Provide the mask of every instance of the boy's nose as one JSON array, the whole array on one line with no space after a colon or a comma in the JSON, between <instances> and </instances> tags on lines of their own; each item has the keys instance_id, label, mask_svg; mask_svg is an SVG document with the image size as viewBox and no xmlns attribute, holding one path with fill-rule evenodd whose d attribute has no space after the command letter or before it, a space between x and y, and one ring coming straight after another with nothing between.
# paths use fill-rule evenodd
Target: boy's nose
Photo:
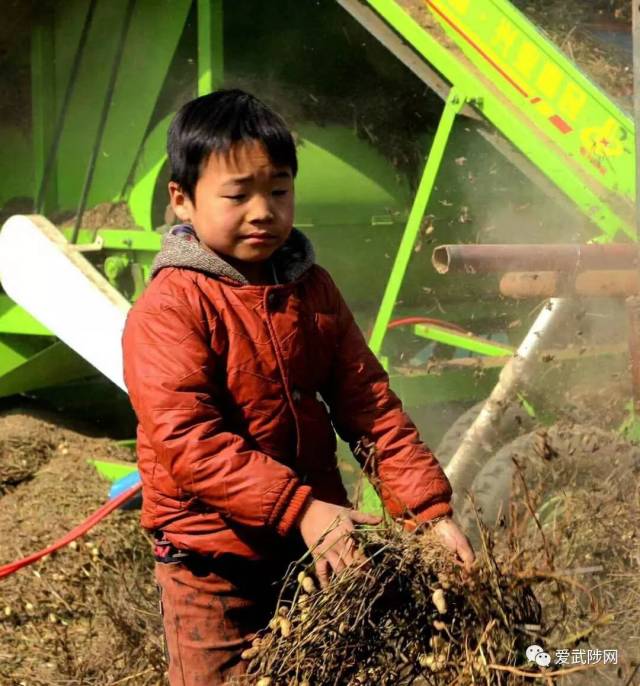
<instances>
[{"instance_id":1,"label":"boy's nose","mask_svg":"<svg viewBox=\"0 0 640 686\"><path fill-rule=\"evenodd\" d=\"M273 220L274 214L269 199L262 196L255 196L252 201L249 208L249 221L254 222L264 222Z\"/></svg>"}]
</instances>

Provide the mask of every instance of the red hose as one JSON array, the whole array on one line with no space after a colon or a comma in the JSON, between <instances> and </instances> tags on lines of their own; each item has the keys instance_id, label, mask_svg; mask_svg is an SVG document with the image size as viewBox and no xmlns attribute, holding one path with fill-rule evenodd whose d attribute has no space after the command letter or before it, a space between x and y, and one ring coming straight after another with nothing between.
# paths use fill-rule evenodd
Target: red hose
<instances>
[{"instance_id":1,"label":"red hose","mask_svg":"<svg viewBox=\"0 0 640 686\"><path fill-rule=\"evenodd\" d=\"M141 484L137 484L128 490L123 492L115 498L107 502L91 515L82 523L70 531L57 541L43 549L19 560L0 566L0 579L10 575L22 568L27 566L54 552L68 544L86 533L103 519L107 517L110 513L133 498L141 490Z\"/></svg>"}]
</instances>

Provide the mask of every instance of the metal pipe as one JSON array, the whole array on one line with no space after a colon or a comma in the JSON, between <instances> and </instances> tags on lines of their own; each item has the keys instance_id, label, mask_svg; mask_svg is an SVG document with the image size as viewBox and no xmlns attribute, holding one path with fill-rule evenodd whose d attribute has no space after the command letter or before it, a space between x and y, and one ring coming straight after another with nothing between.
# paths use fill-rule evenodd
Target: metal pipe
<instances>
[{"instance_id":1,"label":"metal pipe","mask_svg":"<svg viewBox=\"0 0 640 686\"><path fill-rule=\"evenodd\" d=\"M634 270L602 271L587 271L572 275L559 272L544 271L540 272L510 272L503 275L500 280L499 287L500 294L514 299L543 298L574 295L588 297L627 297L640 293L640 274Z\"/></svg>"},{"instance_id":2,"label":"metal pipe","mask_svg":"<svg viewBox=\"0 0 640 686\"><path fill-rule=\"evenodd\" d=\"M503 368L497 383L478 416L464 436L460 445L445 469L447 475L451 483L456 501L470 489L477 474L495 450L495 438L498 434L497 427L504 411L517 396L529 383L537 366L539 357L557 330L561 327L572 310L572 301L567 299L551 299L542 310L515 354Z\"/></svg>"},{"instance_id":3,"label":"metal pipe","mask_svg":"<svg viewBox=\"0 0 640 686\"><path fill-rule=\"evenodd\" d=\"M432 263L438 273L445 274L452 272L479 273L519 271L553 271L566 272L599 270L637 269L639 261L638 245L633 244L594 244L582 245L574 244L486 245L444 245L436 247L432 255Z\"/></svg>"}]
</instances>

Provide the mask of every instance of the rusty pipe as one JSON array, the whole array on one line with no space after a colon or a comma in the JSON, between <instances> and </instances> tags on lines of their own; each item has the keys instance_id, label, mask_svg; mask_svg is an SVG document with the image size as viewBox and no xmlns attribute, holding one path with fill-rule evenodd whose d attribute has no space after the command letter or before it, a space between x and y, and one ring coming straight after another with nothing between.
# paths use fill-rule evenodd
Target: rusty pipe
<instances>
[{"instance_id":1,"label":"rusty pipe","mask_svg":"<svg viewBox=\"0 0 640 686\"><path fill-rule=\"evenodd\" d=\"M432 263L438 273L444 274L458 272L477 273L521 271L540 271L567 272L598 270L626 270L637 269L639 265L639 250L636 244L587 244L533 244L527 245L495 244L475 245L443 245L435 248L432 255Z\"/></svg>"},{"instance_id":2,"label":"rusty pipe","mask_svg":"<svg viewBox=\"0 0 640 686\"><path fill-rule=\"evenodd\" d=\"M540 298L575 295L589 297L628 297L640 293L640 274L633 270L606 270L601 271L587 271L574 274L547 271L535 272L509 272L501 277L499 285L500 294L515 299Z\"/></svg>"}]
</instances>

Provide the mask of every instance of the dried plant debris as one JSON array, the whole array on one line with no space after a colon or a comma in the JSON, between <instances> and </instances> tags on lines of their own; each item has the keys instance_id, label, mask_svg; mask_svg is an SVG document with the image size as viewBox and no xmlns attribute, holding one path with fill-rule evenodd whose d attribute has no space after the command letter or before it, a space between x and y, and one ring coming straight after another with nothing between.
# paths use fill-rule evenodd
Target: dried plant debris
<instances>
[{"instance_id":1,"label":"dried plant debris","mask_svg":"<svg viewBox=\"0 0 640 686\"><path fill-rule=\"evenodd\" d=\"M163 684L165 667L150 542L139 526L139 512L117 511L93 529L87 535L53 555L0 581L0 683L9 686L104 685L122 682L136 686ZM90 437L22 412L0 417L3 457L12 459L8 464L2 463L2 475L8 474L13 463L14 485L0 496L0 564L5 564L44 547L82 521L105 501L109 485L86 460L90 458L132 459L129 451L109 440ZM21 468L23 478L15 484Z\"/></svg>"},{"instance_id":2,"label":"dried plant debris","mask_svg":"<svg viewBox=\"0 0 640 686\"><path fill-rule=\"evenodd\" d=\"M126 202L121 201L119 202L109 202L101 203L85 210L81 224L82 228L87 229L142 229L136 223ZM64 227L69 227L74 225L77 217L71 213L67 212L51 217L54 222L60 224Z\"/></svg>"},{"instance_id":3,"label":"dried plant debris","mask_svg":"<svg viewBox=\"0 0 640 686\"><path fill-rule=\"evenodd\" d=\"M32 478L38 468L47 462L56 448L50 439L38 436L10 436L0 438L0 495L3 495L19 484Z\"/></svg>"},{"instance_id":4,"label":"dried plant debris","mask_svg":"<svg viewBox=\"0 0 640 686\"><path fill-rule=\"evenodd\" d=\"M600 36L602 32L612 36L630 32L630 21L631 3L620 0L608 0L592 2L576 2L536 0L517 0L513 3L539 28L543 30L555 44L597 84L610 95L624 101L633 97L633 76L631 52L624 49L619 39L604 42Z\"/></svg>"},{"instance_id":5,"label":"dried plant debris","mask_svg":"<svg viewBox=\"0 0 640 686\"><path fill-rule=\"evenodd\" d=\"M632 684L640 645L636 627L640 625L640 558L637 553L640 524L640 450L611 431L564 422L546 429L541 428L517 440L510 512L503 527L490 534L476 515L478 563L472 573L464 573L437 541L388 526L358 532L359 542L371 560L367 568L352 570L334 580L326 590L318 590L311 573L302 563L288 575L276 616L245 653L249 672L241 684L286 685L447 684L522 684L536 682L582 685ZM532 663L525 650L531 645L542 645L553 662ZM607 650L616 652L616 665L586 659L587 653ZM583 661L573 661L573 654L585 656Z\"/></svg>"},{"instance_id":6,"label":"dried plant debris","mask_svg":"<svg viewBox=\"0 0 640 686\"><path fill-rule=\"evenodd\" d=\"M509 669L526 662L524 652L531 641L529 631L541 629L541 609L530 587L515 575L502 572L491 552L492 544L487 536L481 564L469 573L463 570L431 532L409 534L394 526L358 531L356 535L370 562L339 575L325 590L318 589L308 569L297 567L288 575L277 613L269 626L243 655L249 661L247 677L238 683L281 685L373 685L515 683Z\"/></svg>"},{"instance_id":7,"label":"dried plant debris","mask_svg":"<svg viewBox=\"0 0 640 686\"><path fill-rule=\"evenodd\" d=\"M597 0L592 2L557 0L512 0L514 5L558 46L581 70L610 95L618 99L624 104L631 98L633 90L633 75L630 51L624 49L620 36L630 32L631 3L624 0ZM423 0L397 0L419 24L450 50L457 50L455 44L443 31ZM617 33L619 37L603 42L602 34L614 37Z\"/></svg>"}]
</instances>

